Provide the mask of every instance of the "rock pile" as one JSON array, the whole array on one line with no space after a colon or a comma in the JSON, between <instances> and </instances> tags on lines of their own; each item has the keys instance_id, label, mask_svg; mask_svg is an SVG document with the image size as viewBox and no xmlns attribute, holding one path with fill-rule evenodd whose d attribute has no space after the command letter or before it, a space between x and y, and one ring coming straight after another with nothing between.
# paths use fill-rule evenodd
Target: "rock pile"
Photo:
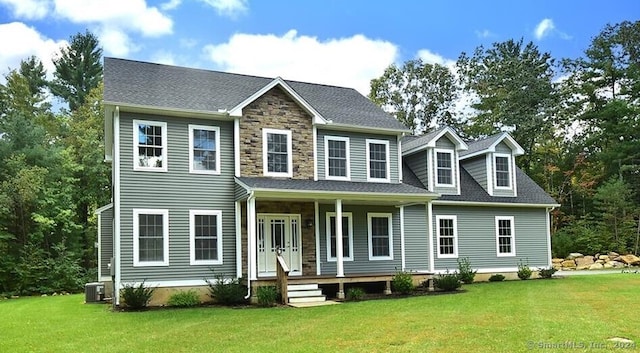
<instances>
[{"instance_id":1,"label":"rock pile","mask_svg":"<svg viewBox=\"0 0 640 353\"><path fill-rule=\"evenodd\" d=\"M607 254L595 254L594 256L577 253L572 253L564 259L560 258L556 258L552 259L552 267L558 270L587 270L610 269L622 268L630 266L640 266L640 257L630 254L624 256L614 252L610 252Z\"/></svg>"}]
</instances>

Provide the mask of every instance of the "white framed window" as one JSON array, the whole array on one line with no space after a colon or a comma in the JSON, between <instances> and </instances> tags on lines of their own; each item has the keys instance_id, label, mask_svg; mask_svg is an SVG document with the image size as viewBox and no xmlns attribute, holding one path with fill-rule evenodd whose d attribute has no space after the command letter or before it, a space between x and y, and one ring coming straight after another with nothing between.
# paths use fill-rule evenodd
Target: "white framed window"
<instances>
[{"instance_id":1,"label":"white framed window","mask_svg":"<svg viewBox=\"0 0 640 353\"><path fill-rule=\"evenodd\" d=\"M189 124L189 169L190 173L207 174L220 174L220 131L219 127L199 125L193 125Z\"/></svg>"},{"instance_id":2,"label":"white framed window","mask_svg":"<svg viewBox=\"0 0 640 353\"><path fill-rule=\"evenodd\" d=\"M263 132L262 136L263 140L263 173L265 176L284 177L292 177L292 147L291 130L283 130L263 128Z\"/></svg>"},{"instance_id":3,"label":"white framed window","mask_svg":"<svg viewBox=\"0 0 640 353\"><path fill-rule=\"evenodd\" d=\"M515 235L514 216L495 216L496 238L496 248L498 257L512 256L516 256L515 243Z\"/></svg>"},{"instance_id":4,"label":"white framed window","mask_svg":"<svg viewBox=\"0 0 640 353\"><path fill-rule=\"evenodd\" d=\"M343 261L353 261L353 226L352 213L346 212L342 212L342 232L343 254ZM327 261L331 262L337 260L336 216L335 212L328 212L326 215L326 228L327 250Z\"/></svg>"},{"instance_id":5,"label":"white framed window","mask_svg":"<svg viewBox=\"0 0 640 353\"><path fill-rule=\"evenodd\" d=\"M384 140L366 139L366 154L367 176L367 181L390 182L390 171L389 148L389 140Z\"/></svg>"},{"instance_id":6,"label":"white framed window","mask_svg":"<svg viewBox=\"0 0 640 353\"><path fill-rule=\"evenodd\" d=\"M369 260L393 260L393 248L392 215L391 213L367 213L368 222Z\"/></svg>"},{"instance_id":7,"label":"white framed window","mask_svg":"<svg viewBox=\"0 0 640 353\"><path fill-rule=\"evenodd\" d=\"M190 265L213 265L222 264L222 211L216 210L189 210L190 237Z\"/></svg>"},{"instance_id":8,"label":"white framed window","mask_svg":"<svg viewBox=\"0 0 640 353\"><path fill-rule=\"evenodd\" d=\"M328 136L324 136L325 156L325 179L332 180L350 180L350 140L348 137Z\"/></svg>"},{"instance_id":9,"label":"white framed window","mask_svg":"<svg viewBox=\"0 0 640 353\"><path fill-rule=\"evenodd\" d=\"M167 172L167 123L163 122L139 120L133 120L133 156L134 170L147 171L156 171Z\"/></svg>"},{"instance_id":10,"label":"white framed window","mask_svg":"<svg viewBox=\"0 0 640 353\"><path fill-rule=\"evenodd\" d=\"M438 249L438 258L458 258L458 251L457 216L453 215L436 215L436 230Z\"/></svg>"},{"instance_id":11,"label":"white framed window","mask_svg":"<svg viewBox=\"0 0 640 353\"><path fill-rule=\"evenodd\" d=\"M435 149L436 163L436 186L441 186L452 187L455 185L454 170L454 155L452 150Z\"/></svg>"},{"instance_id":12,"label":"white framed window","mask_svg":"<svg viewBox=\"0 0 640 353\"><path fill-rule=\"evenodd\" d=\"M133 267L156 266L169 266L169 221L168 210L164 209L133 209Z\"/></svg>"},{"instance_id":13,"label":"white framed window","mask_svg":"<svg viewBox=\"0 0 640 353\"><path fill-rule=\"evenodd\" d=\"M513 181L512 182L511 159L511 154L500 154L496 153L494 156L494 185L496 189L512 189Z\"/></svg>"}]
</instances>

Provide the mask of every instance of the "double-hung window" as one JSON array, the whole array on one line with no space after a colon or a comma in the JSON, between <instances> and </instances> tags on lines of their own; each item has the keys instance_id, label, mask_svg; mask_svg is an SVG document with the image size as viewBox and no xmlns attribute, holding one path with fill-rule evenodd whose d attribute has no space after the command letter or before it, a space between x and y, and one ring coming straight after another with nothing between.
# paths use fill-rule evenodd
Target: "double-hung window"
<instances>
[{"instance_id":1,"label":"double-hung window","mask_svg":"<svg viewBox=\"0 0 640 353\"><path fill-rule=\"evenodd\" d=\"M392 224L392 213L368 213L368 226L369 248L369 260L393 260L393 247Z\"/></svg>"},{"instance_id":2,"label":"double-hung window","mask_svg":"<svg viewBox=\"0 0 640 353\"><path fill-rule=\"evenodd\" d=\"M390 172L389 149L389 141L385 140L366 139L366 152L367 174L367 181L373 181L390 182Z\"/></svg>"},{"instance_id":3,"label":"double-hung window","mask_svg":"<svg viewBox=\"0 0 640 353\"><path fill-rule=\"evenodd\" d=\"M350 261L354 260L352 251L353 245L353 230L352 213L342 213L342 238L343 260ZM327 215L326 227L327 249L327 261L337 261L337 248L336 225L336 214L330 211Z\"/></svg>"},{"instance_id":4,"label":"double-hung window","mask_svg":"<svg viewBox=\"0 0 640 353\"><path fill-rule=\"evenodd\" d=\"M286 177L292 177L292 149L291 130L280 130L263 128L263 173L265 176Z\"/></svg>"},{"instance_id":5,"label":"double-hung window","mask_svg":"<svg viewBox=\"0 0 640 353\"><path fill-rule=\"evenodd\" d=\"M147 121L139 120L133 120L133 139L134 143L133 150L133 156L134 170L159 171L167 171L167 124L163 122Z\"/></svg>"},{"instance_id":6,"label":"double-hung window","mask_svg":"<svg viewBox=\"0 0 640 353\"><path fill-rule=\"evenodd\" d=\"M209 265L222 264L222 212L217 210L189 210L190 230L190 261L191 265Z\"/></svg>"},{"instance_id":7,"label":"double-hung window","mask_svg":"<svg viewBox=\"0 0 640 353\"><path fill-rule=\"evenodd\" d=\"M498 189L511 189L512 184L511 175L511 155L507 154L495 154L494 158L495 182L495 187Z\"/></svg>"},{"instance_id":8,"label":"double-hung window","mask_svg":"<svg viewBox=\"0 0 640 353\"><path fill-rule=\"evenodd\" d=\"M133 266L169 266L169 227L168 210L164 209L133 209Z\"/></svg>"},{"instance_id":9,"label":"double-hung window","mask_svg":"<svg viewBox=\"0 0 640 353\"><path fill-rule=\"evenodd\" d=\"M349 137L326 136L324 137L325 153L325 179L336 180L350 180L350 162L349 141Z\"/></svg>"},{"instance_id":10,"label":"double-hung window","mask_svg":"<svg viewBox=\"0 0 640 353\"><path fill-rule=\"evenodd\" d=\"M189 170L191 173L210 174L220 174L220 150L219 146L220 140L220 131L219 127L198 125L189 125Z\"/></svg>"},{"instance_id":11,"label":"double-hung window","mask_svg":"<svg viewBox=\"0 0 640 353\"><path fill-rule=\"evenodd\" d=\"M516 256L515 243L515 236L514 217L510 216L495 216L496 238L497 256Z\"/></svg>"},{"instance_id":12,"label":"double-hung window","mask_svg":"<svg viewBox=\"0 0 640 353\"><path fill-rule=\"evenodd\" d=\"M436 229L438 248L438 258L455 258L458 256L457 241L457 216L441 215L436 215Z\"/></svg>"},{"instance_id":13,"label":"double-hung window","mask_svg":"<svg viewBox=\"0 0 640 353\"><path fill-rule=\"evenodd\" d=\"M454 186L453 159L453 151L445 150L435 150L436 158L436 186Z\"/></svg>"}]
</instances>

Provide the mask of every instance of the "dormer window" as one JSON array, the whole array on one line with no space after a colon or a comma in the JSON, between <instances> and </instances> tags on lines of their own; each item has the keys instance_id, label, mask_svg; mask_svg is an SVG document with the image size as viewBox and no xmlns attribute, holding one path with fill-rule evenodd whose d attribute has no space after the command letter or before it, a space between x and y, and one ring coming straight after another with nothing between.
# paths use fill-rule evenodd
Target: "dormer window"
<instances>
[{"instance_id":1,"label":"dormer window","mask_svg":"<svg viewBox=\"0 0 640 353\"><path fill-rule=\"evenodd\" d=\"M436 156L436 186L454 186L453 167L453 151L445 150L435 150Z\"/></svg>"},{"instance_id":2,"label":"dormer window","mask_svg":"<svg viewBox=\"0 0 640 353\"><path fill-rule=\"evenodd\" d=\"M494 158L494 165L495 187L498 189L512 189L511 172L511 155L505 154L496 154Z\"/></svg>"}]
</instances>

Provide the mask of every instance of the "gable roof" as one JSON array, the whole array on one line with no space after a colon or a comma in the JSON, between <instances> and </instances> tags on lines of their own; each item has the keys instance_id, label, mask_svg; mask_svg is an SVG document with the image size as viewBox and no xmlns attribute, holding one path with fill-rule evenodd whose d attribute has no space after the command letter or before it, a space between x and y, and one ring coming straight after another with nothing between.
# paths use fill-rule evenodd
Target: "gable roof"
<instances>
[{"instance_id":1,"label":"gable roof","mask_svg":"<svg viewBox=\"0 0 640 353\"><path fill-rule=\"evenodd\" d=\"M107 105L214 114L225 114L238 107L257 92L279 80L294 92L287 92L303 106L306 104L321 117L328 122L327 126L380 129L395 132L409 132L407 128L354 89L348 88L269 78L182 67L105 57L104 62L104 103Z\"/></svg>"},{"instance_id":2,"label":"gable roof","mask_svg":"<svg viewBox=\"0 0 640 353\"><path fill-rule=\"evenodd\" d=\"M446 135L454 144L458 151L464 151L468 149L467 145L456 133L451 127L445 126L420 136L407 136L402 139L402 154L408 154L420 151L430 147L435 147L437 140Z\"/></svg>"},{"instance_id":3,"label":"gable roof","mask_svg":"<svg viewBox=\"0 0 640 353\"><path fill-rule=\"evenodd\" d=\"M489 137L468 143L468 150L460 153L460 160L465 159L491 152L495 152L495 148L499 143L503 142L509 146L514 151L514 155L518 156L524 154L524 149L506 132L502 132L489 136Z\"/></svg>"}]
</instances>

